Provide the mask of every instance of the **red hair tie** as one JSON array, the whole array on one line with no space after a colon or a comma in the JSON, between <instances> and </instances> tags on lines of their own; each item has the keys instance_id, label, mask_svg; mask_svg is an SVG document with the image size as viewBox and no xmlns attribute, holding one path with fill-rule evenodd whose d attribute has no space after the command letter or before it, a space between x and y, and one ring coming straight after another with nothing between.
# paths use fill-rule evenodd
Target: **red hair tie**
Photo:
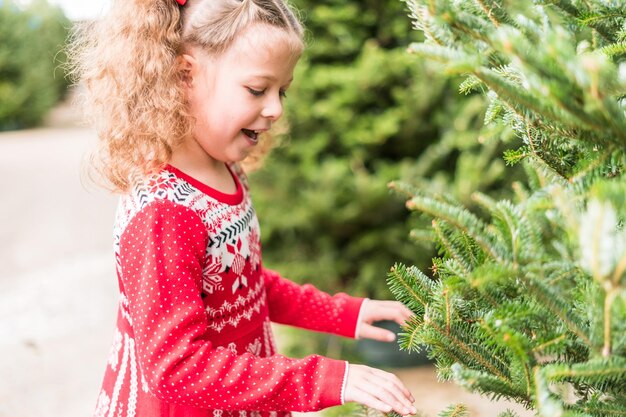
<instances>
[{"instance_id":1,"label":"red hair tie","mask_svg":"<svg viewBox=\"0 0 626 417\"><path fill-rule=\"evenodd\" d=\"M186 1L187 0L176 0L177 3L182 6L185 5Z\"/></svg>"}]
</instances>

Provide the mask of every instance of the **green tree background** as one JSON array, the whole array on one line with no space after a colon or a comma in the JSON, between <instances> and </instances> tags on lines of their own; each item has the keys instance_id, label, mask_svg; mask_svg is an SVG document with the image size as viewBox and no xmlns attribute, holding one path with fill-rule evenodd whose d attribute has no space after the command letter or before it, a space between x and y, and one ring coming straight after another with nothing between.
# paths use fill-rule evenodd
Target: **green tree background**
<instances>
[{"instance_id":1,"label":"green tree background","mask_svg":"<svg viewBox=\"0 0 626 417\"><path fill-rule=\"evenodd\" d=\"M469 202L471 191L480 190L500 194L509 192L509 185L517 174L511 169L505 177L501 155L505 146L495 137L508 137L501 127L483 127L484 99L476 93L461 100L457 93L460 78L450 76L406 53L409 42L420 40L422 35L412 29L405 4L396 0L372 1L294 0L293 4L300 11L309 35L308 46L298 67L285 105L290 134L283 144L272 152L262 168L251 176L253 195L263 231L264 263L294 280L312 283L323 290L386 299L392 298L386 283L386 273L395 261L409 262L426 267L435 253L430 237L417 233L412 237L421 243L417 246L409 243L407 222L414 227L427 221L406 211L400 198L392 196L387 186L390 181L400 179L437 192L452 192L460 201ZM294 354L324 352L332 356L352 343L320 334L318 343L295 343L289 350Z\"/></svg>"},{"instance_id":2,"label":"green tree background","mask_svg":"<svg viewBox=\"0 0 626 417\"><path fill-rule=\"evenodd\" d=\"M500 145L490 140L496 132L481 128L483 113L482 99L477 96L462 102L456 97L457 82L406 54L407 44L419 39L419 34L411 29L404 4L397 1L314 1L299 0L292 3L300 10L310 36L309 45L299 66L286 104L290 134L284 145L274 150L262 169L252 175L255 201L262 222L265 262L293 279L310 281L327 291L349 291L358 295L390 298L384 275L395 260L429 260L432 253L425 249L422 254L406 244L406 223L408 216L399 199L391 199L386 183L397 178L411 179L440 190L451 188L464 201L472 190L499 188L509 180L502 177L504 163L499 159ZM469 175L456 183L454 172L458 169ZM465 169L470 166L477 168L473 173ZM478 146L480 142L489 142L488 146Z\"/></svg>"},{"instance_id":3,"label":"green tree background","mask_svg":"<svg viewBox=\"0 0 626 417\"><path fill-rule=\"evenodd\" d=\"M49 5L45 0L36 0L23 7L11 0L0 0L0 130L29 127L37 125L47 113L65 94L68 83L61 65L65 62L63 47L71 24L60 8Z\"/></svg>"}]
</instances>

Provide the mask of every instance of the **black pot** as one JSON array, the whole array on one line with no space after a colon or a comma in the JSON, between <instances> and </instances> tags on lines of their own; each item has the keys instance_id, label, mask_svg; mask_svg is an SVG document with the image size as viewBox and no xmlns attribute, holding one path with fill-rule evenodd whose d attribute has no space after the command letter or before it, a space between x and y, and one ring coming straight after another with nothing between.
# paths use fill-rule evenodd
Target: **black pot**
<instances>
[{"instance_id":1,"label":"black pot","mask_svg":"<svg viewBox=\"0 0 626 417\"><path fill-rule=\"evenodd\" d=\"M431 364L431 360L427 358L426 354L423 350L419 352L409 352L400 350L397 340L393 342L382 342L368 339L358 340L356 347L356 351L363 360L364 364L376 367L389 368L400 368L417 366ZM392 321L381 321L373 323L373 325L392 331L397 335L402 331L401 327L396 323Z\"/></svg>"}]
</instances>

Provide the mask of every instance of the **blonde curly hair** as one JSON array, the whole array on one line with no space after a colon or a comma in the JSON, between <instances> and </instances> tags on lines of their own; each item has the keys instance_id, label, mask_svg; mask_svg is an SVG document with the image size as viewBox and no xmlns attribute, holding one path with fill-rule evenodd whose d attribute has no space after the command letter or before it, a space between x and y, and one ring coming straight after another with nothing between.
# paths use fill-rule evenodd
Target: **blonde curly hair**
<instances>
[{"instance_id":1,"label":"blonde curly hair","mask_svg":"<svg viewBox=\"0 0 626 417\"><path fill-rule=\"evenodd\" d=\"M185 6L179 6L175 0L114 0L107 15L97 21L76 26L68 50L70 61L70 73L76 83L84 87L78 101L99 136L99 148L92 158L91 166L99 181L113 191L125 192L139 179L168 162L174 150L192 130L194 119L188 114L183 85L183 74L179 65L185 46L201 46L207 53L219 55L231 45L238 34L253 24L258 23L283 29L296 53L300 53L304 45L302 26L292 9L281 0L189 0ZM257 160L268 150L271 137L264 137L265 144L248 159Z\"/></svg>"}]
</instances>

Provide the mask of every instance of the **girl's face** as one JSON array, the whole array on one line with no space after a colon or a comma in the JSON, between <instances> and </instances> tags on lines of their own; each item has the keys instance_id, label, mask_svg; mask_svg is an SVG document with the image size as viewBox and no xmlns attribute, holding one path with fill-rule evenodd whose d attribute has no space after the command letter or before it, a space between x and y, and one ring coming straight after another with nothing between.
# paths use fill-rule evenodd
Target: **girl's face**
<instances>
[{"instance_id":1,"label":"girl's face","mask_svg":"<svg viewBox=\"0 0 626 417\"><path fill-rule=\"evenodd\" d=\"M300 54L293 51L292 43L280 29L264 26L252 26L240 35L225 52L216 57L211 57L198 48L192 48L183 58L188 73L187 90L190 114L196 119L192 137L185 138L179 152L193 153L194 159L201 158L211 162L235 162L243 160L258 143L262 133L270 129L273 122L279 119L283 112L283 98L292 81L294 69Z\"/></svg>"}]
</instances>

